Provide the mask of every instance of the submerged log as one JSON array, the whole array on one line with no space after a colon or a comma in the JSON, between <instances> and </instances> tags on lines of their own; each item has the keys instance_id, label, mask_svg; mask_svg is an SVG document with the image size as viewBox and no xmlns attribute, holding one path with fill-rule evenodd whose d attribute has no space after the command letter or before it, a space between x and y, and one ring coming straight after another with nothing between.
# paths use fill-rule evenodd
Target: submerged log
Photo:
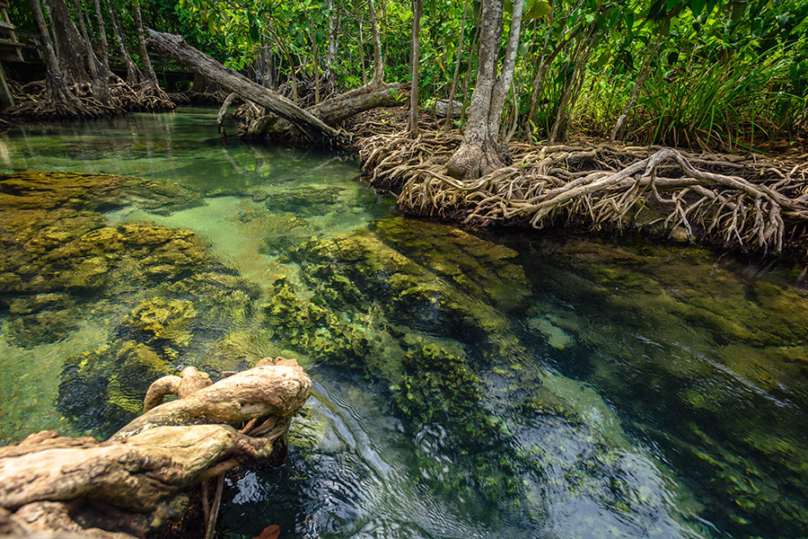
<instances>
[{"instance_id":1,"label":"submerged log","mask_svg":"<svg viewBox=\"0 0 808 539\"><path fill-rule=\"evenodd\" d=\"M60 532L79 532L88 537L121 538L139 537L182 515L187 508L188 499L182 489L220 474L243 462L269 457L285 434L293 414L302 407L311 392L312 382L295 361L278 358L274 360L262 360L256 367L212 384L207 376L193 368L185 369L181 376L158 380L149 391L144 406L148 411L122 429L106 442L99 442L92 438L62 438L52 431L37 433L16 444L0 449L0 530L28 534L41 531ZM168 393L178 394L181 398L164 404L156 405Z\"/></svg>"}]
</instances>

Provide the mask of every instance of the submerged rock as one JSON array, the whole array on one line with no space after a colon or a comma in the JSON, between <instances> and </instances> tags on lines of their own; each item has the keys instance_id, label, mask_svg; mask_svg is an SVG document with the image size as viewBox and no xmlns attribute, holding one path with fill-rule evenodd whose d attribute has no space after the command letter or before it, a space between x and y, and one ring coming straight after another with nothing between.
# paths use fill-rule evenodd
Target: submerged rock
<instances>
[{"instance_id":1,"label":"submerged rock","mask_svg":"<svg viewBox=\"0 0 808 539\"><path fill-rule=\"evenodd\" d=\"M336 365L375 382L408 433L416 438L415 456L422 477L436 490L482 501L480 505L521 511L521 503L529 496L523 474L543 473L534 458L515 449L535 436L532 426L523 426L525 441L513 442L518 417L554 418L560 430L581 432L581 445L588 460L612 450L612 442L584 420L563 396L543 384L544 375L533 354L523 345L507 312L525 307L532 288L522 268L512 262L518 253L449 227L390 218L375 222L373 230L360 230L352 234L306 240L286 256L300 268L298 283L291 277L277 279L263 307L267 330L293 353L326 365ZM587 462L587 474L617 475L622 460L604 458L602 462ZM451 453L452 473L447 473L442 459Z\"/></svg>"},{"instance_id":2,"label":"submerged rock","mask_svg":"<svg viewBox=\"0 0 808 539\"><path fill-rule=\"evenodd\" d=\"M192 338L190 327L197 315L192 302L185 300L167 300L160 298L153 298L143 302L133 309L129 316L124 322L124 326L130 328L130 331L146 338L146 341L167 340L178 349L188 347Z\"/></svg>"},{"instance_id":3,"label":"submerged rock","mask_svg":"<svg viewBox=\"0 0 808 539\"><path fill-rule=\"evenodd\" d=\"M704 515L722 528L743 536L764 536L774 514L782 536L798 536L808 516L808 450L794 433L808 427L804 412L808 407L808 356L804 350L808 333L808 290L786 285L789 280L776 272L765 275L752 264L743 265L730 258L717 261L702 248L624 243L618 246L589 238L569 238L564 242L543 241L533 271L546 299L535 303L528 312L539 320L552 315L552 324L574 340L559 363L577 372L589 372L588 381L612 395L622 409L633 410L647 427L645 434L660 445L678 469L689 470L684 479L697 493L706 491Z\"/></svg>"}]
</instances>

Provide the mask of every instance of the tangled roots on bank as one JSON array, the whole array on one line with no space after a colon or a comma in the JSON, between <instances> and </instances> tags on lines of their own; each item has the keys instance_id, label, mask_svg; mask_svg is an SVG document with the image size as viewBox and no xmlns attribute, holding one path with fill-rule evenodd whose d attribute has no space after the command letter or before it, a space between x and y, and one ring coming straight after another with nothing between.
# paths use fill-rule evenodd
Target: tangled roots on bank
<instances>
[{"instance_id":1,"label":"tangled roots on bank","mask_svg":"<svg viewBox=\"0 0 808 539\"><path fill-rule=\"evenodd\" d=\"M109 87L111 103L107 105L98 100L94 95L92 86L88 83L73 84L70 89L74 96L78 98L78 103L49 100L44 81L25 85L26 92L19 92L14 98L19 102L16 106L2 111L5 117L12 120L66 120L115 116L121 115L131 111L149 111L153 112L173 110L176 106L165 92L158 86L146 82L131 86L123 82L112 83Z\"/></svg>"},{"instance_id":2,"label":"tangled roots on bank","mask_svg":"<svg viewBox=\"0 0 808 539\"><path fill-rule=\"evenodd\" d=\"M648 229L693 240L714 242L726 247L778 253L787 247L800 249L804 257L808 243L808 162L762 161L755 157L708 154L697 155L661 147L620 147L609 145L588 148L560 145L537 147L524 144L510 145L514 164L468 182L447 176L445 164L462 139L456 134L425 134L413 140L400 133L370 137L359 142L363 173L373 185L398 191L398 208L411 215L447 218L475 225L503 224L529 226L539 229L555 225L570 226Z\"/></svg>"}]
</instances>

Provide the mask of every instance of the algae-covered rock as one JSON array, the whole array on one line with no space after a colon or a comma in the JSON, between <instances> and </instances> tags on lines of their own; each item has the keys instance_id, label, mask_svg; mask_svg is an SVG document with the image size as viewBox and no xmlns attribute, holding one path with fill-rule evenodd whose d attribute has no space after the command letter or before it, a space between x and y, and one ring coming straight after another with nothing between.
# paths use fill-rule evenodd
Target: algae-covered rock
<instances>
[{"instance_id":1,"label":"algae-covered rock","mask_svg":"<svg viewBox=\"0 0 808 539\"><path fill-rule=\"evenodd\" d=\"M362 375L381 389L408 434L415 438L418 471L431 488L481 500L483 507L504 499L517 505L526 494L517 468L523 465L511 442L512 427L505 417L527 413L557 418L558 424L586 428L564 398L543 387L543 374L535 359L522 343L505 311L516 308L530 289L522 269L511 261L517 253L467 234L436 225L416 227L415 237L401 232L402 239L391 237L403 221L396 218L377 222L373 229L326 238L311 238L286 255L289 263L300 270L275 281L263 306L266 328L273 338L300 355ZM452 473L447 475L442 459L444 450L452 454ZM440 433L434 442L426 443L428 433ZM439 252L433 256L431 249L440 245Z\"/></svg>"},{"instance_id":2,"label":"algae-covered rock","mask_svg":"<svg viewBox=\"0 0 808 539\"><path fill-rule=\"evenodd\" d=\"M145 394L151 382L160 377L177 372L172 365L154 349L144 344L133 341L116 340L109 345L68 359L59 389L58 406L61 412L77 426L101 437L112 432L141 413Z\"/></svg>"},{"instance_id":3,"label":"algae-covered rock","mask_svg":"<svg viewBox=\"0 0 808 539\"><path fill-rule=\"evenodd\" d=\"M167 340L177 347L182 348L189 346L192 336L190 327L197 315L192 302L180 300L167 300L159 298L154 298L143 302L134 309L124 323L135 334L147 341L160 340Z\"/></svg>"},{"instance_id":4,"label":"algae-covered rock","mask_svg":"<svg viewBox=\"0 0 808 539\"><path fill-rule=\"evenodd\" d=\"M649 436L661 445L678 469L693 471L685 476L694 489L707 489L705 514L740 536L763 536L774 512L783 535L796 536L808 513L808 453L793 433L807 426L801 410L808 405L808 383L805 347L808 324L808 291L788 285L778 273L763 274L752 265L727 258L717 261L702 249L626 242L618 246L594 239L568 238L564 243L545 241L533 269L547 303L537 302L529 311L534 320L552 316L552 324L574 339L574 346L564 349L565 362L588 374L588 381L610 394L624 409L637 410L642 423L650 423ZM530 329L542 330L535 322Z\"/></svg>"},{"instance_id":5,"label":"algae-covered rock","mask_svg":"<svg viewBox=\"0 0 808 539\"><path fill-rule=\"evenodd\" d=\"M510 310L522 307L531 294L531 285L521 266L512 262L519 254L510 248L483 240L466 231L425 221L397 217L376 221L373 226L382 241L403 253L416 255L423 266L463 291L491 303L499 309Z\"/></svg>"},{"instance_id":6,"label":"algae-covered rock","mask_svg":"<svg viewBox=\"0 0 808 539\"><path fill-rule=\"evenodd\" d=\"M392 323L409 325L438 332L447 337L461 333L476 332L482 336L485 332L508 331L509 321L493 307L481 301L384 242L371 231L361 230L351 235L338 235L331 239L307 241L289 255L291 259L300 263L304 277L315 290L315 295L336 308L344 308L353 304L360 298L365 298L367 304L379 303Z\"/></svg>"},{"instance_id":7,"label":"algae-covered rock","mask_svg":"<svg viewBox=\"0 0 808 539\"><path fill-rule=\"evenodd\" d=\"M267 357L271 354L264 353L259 343L255 342L254 336L245 332L234 332L211 344L204 356L194 365L202 371L215 376L225 371L239 371L248 369L263 357Z\"/></svg>"},{"instance_id":8,"label":"algae-covered rock","mask_svg":"<svg viewBox=\"0 0 808 539\"><path fill-rule=\"evenodd\" d=\"M259 357L259 352L249 337L242 333L232 333L233 321L242 320L252 311L243 304L254 290L237 277L209 271L177 281L153 286L144 291L149 297L136 304L112 331L109 345L95 351L68 359L60 388L59 409L77 425L98 434L114 430L138 413L149 385L160 376L179 373L186 365L203 367L215 374L223 371L247 368Z\"/></svg>"},{"instance_id":9,"label":"algae-covered rock","mask_svg":"<svg viewBox=\"0 0 808 539\"><path fill-rule=\"evenodd\" d=\"M201 203L199 196L177 185L170 185L158 180L145 180L140 178L112 175L69 172L41 172L28 171L12 174L0 174L0 210L12 209L17 210L33 209L80 208L90 210L106 210L136 202L152 211L192 207Z\"/></svg>"},{"instance_id":10,"label":"algae-covered rock","mask_svg":"<svg viewBox=\"0 0 808 539\"><path fill-rule=\"evenodd\" d=\"M275 338L292 348L306 354L314 360L337 364L350 368L362 368L370 351L368 336L360 321L349 321L326 307L301 299L293 285L283 278L275 282L271 299L264 306L266 321Z\"/></svg>"},{"instance_id":11,"label":"algae-covered rock","mask_svg":"<svg viewBox=\"0 0 808 539\"><path fill-rule=\"evenodd\" d=\"M290 189L270 194L264 201L265 205L274 212L287 212L303 216L321 215L333 210L334 205L340 200L343 189L339 187L325 186L307 186L300 188Z\"/></svg>"}]
</instances>

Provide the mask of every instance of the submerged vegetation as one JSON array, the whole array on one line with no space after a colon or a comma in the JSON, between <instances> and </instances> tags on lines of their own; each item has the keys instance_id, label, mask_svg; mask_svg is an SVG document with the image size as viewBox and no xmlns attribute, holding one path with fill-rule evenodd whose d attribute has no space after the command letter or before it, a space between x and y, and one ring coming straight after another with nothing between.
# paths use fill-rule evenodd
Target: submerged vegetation
<instances>
[{"instance_id":1,"label":"submerged vegetation","mask_svg":"<svg viewBox=\"0 0 808 539\"><path fill-rule=\"evenodd\" d=\"M223 530L253 536L272 522L301 531L330 529L335 536L357 536L365 526L418 526L426 536L441 536L449 526L476 525L512 537L545 531L562 536L608 529L613 535L661 537L766 536L776 523L783 536L799 536L808 503L800 435L806 403L803 313L808 300L802 288L791 286L802 268L758 276L729 257L718 259L702 248L674 244L654 245L627 235L618 243L571 234L559 236L482 235L439 224L380 214L370 223L360 214L382 202L361 184L302 178L309 168L327 170L328 157L291 175L249 148L224 152L216 139L198 147L180 139L148 147L209 170L216 167L213 154L235 171L226 182L211 182L192 167L172 181L74 173L4 174L0 187L7 256L3 261L3 349L41 355L50 346L87 338L87 328L96 324L95 335L42 375L56 378L49 394L64 434L108 436L137 415L151 381L193 366L217 379L271 356L296 357L315 378L314 397L290 429L289 465L275 472L247 469L229 476ZM1 433L14 441L31 432L32 407L14 396ZM113 164L91 145L87 154L99 169ZM259 518L277 504L290 514L269 522ZM28 151L46 161L57 157L33 145Z\"/></svg>"}]
</instances>

